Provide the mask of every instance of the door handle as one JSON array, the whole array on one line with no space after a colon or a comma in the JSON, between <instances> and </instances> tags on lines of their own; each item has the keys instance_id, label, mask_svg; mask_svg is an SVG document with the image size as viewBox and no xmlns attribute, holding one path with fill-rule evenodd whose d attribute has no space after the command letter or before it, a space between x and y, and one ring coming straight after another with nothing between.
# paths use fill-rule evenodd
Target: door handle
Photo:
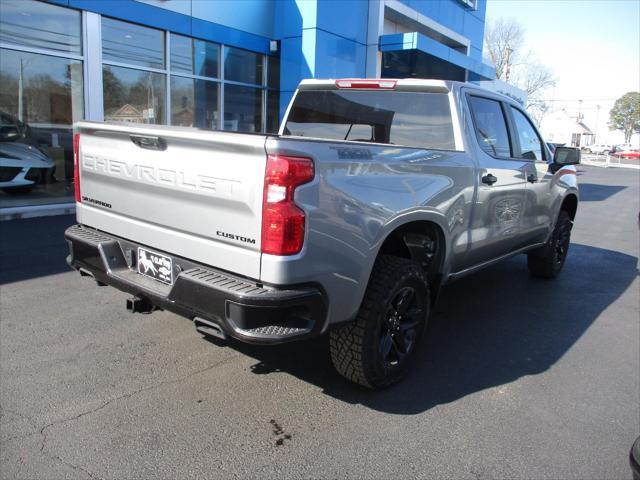
<instances>
[{"instance_id":1,"label":"door handle","mask_svg":"<svg viewBox=\"0 0 640 480\"><path fill-rule=\"evenodd\" d=\"M533 174L529 174L527 177L527 181L530 183L536 183L538 180L537 175Z\"/></svg>"},{"instance_id":2,"label":"door handle","mask_svg":"<svg viewBox=\"0 0 640 480\"><path fill-rule=\"evenodd\" d=\"M482 177L482 183L489 185L492 185L497 182L498 179L490 173L488 173L488 174Z\"/></svg>"}]
</instances>

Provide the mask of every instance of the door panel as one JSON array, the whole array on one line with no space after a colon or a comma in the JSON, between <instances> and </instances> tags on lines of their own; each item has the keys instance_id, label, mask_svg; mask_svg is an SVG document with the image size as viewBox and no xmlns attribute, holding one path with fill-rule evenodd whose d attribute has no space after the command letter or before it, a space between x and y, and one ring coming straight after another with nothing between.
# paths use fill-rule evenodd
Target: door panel
<instances>
[{"instance_id":1,"label":"door panel","mask_svg":"<svg viewBox=\"0 0 640 480\"><path fill-rule=\"evenodd\" d=\"M467 268L495 258L514 250L520 246L522 233L522 220L525 198L525 182L524 169L525 162L512 160L497 160L483 154L480 161L481 167L478 171L478 188L470 230L470 242L471 246L465 263ZM489 174L493 175L496 179L495 183L489 185L482 183L482 178Z\"/></svg>"},{"instance_id":2,"label":"door panel","mask_svg":"<svg viewBox=\"0 0 640 480\"><path fill-rule=\"evenodd\" d=\"M506 254L519 247L522 235L522 219L525 197L525 166L528 162L513 158L513 147L509 134L507 119L501 102L497 99L469 94L467 100L472 116L472 126L477 142L476 156L478 166L477 177L478 187L474 205L474 210L469 235L470 246L465 261L466 268L485 262ZM493 177L490 182L483 181L489 174Z\"/></svg>"},{"instance_id":3,"label":"door panel","mask_svg":"<svg viewBox=\"0 0 640 480\"><path fill-rule=\"evenodd\" d=\"M516 155L526 161L525 165L526 179L525 201L522 222L522 242L523 246L531 244L544 242L550 230L552 219L550 213L552 209L552 176L549 171L547 162L550 155L540 136L533 125L523 112L514 107L509 106L514 132L514 139L516 143Z\"/></svg>"}]
</instances>

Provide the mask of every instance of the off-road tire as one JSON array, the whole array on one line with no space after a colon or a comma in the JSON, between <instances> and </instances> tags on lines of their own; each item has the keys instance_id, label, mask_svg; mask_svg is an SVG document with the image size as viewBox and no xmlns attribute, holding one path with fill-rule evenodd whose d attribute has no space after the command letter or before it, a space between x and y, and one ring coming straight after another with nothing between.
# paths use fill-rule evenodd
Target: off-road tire
<instances>
[{"instance_id":1,"label":"off-road tire","mask_svg":"<svg viewBox=\"0 0 640 480\"><path fill-rule=\"evenodd\" d=\"M528 268L531 274L536 277L550 279L557 277L563 267L568 253L570 242L570 235L573 224L567 211L563 210L560 213L551 237L546 245L529 253L528 256Z\"/></svg>"},{"instance_id":2,"label":"off-road tire","mask_svg":"<svg viewBox=\"0 0 640 480\"><path fill-rule=\"evenodd\" d=\"M362 304L355 320L330 332L330 352L333 365L342 376L362 386L373 389L383 388L398 382L406 376L419 348L430 310L430 297L428 281L425 272L418 263L406 259L382 254L375 263ZM398 295L404 295L409 289L414 291L416 306L410 310L415 313L420 307L424 311L417 314L407 314L405 327L410 324L417 324L406 332L413 335L408 352L393 365L382 352L382 338L406 333L392 333L389 326L393 316L394 302ZM391 348L397 350L398 337L394 337ZM387 356L392 351L388 349Z\"/></svg>"}]
</instances>

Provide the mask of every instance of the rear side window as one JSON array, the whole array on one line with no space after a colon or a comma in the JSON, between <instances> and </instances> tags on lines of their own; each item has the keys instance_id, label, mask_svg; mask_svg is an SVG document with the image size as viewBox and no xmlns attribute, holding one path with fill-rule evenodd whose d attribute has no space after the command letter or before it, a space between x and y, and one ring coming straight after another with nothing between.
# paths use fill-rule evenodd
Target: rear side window
<instances>
[{"instance_id":1,"label":"rear side window","mask_svg":"<svg viewBox=\"0 0 640 480\"><path fill-rule=\"evenodd\" d=\"M544 160L542 145L541 140L530 122L522 112L517 109L511 107L518 139L520 144L521 153L520 157L530 160L536 160L540 161Z\"/></svg>"},{"instance_id":2,"label":"rear side window","mask_svg":"<svg viewBox=\"0 0 640 480\"><path fill-rule=\"evenodd\" d=\"M349 140L391 144L429 149L455 150L455 144L449 99L446 93L353 90L347 91L320 91L300 91L296 97L285 126L284 134L288 135L336 140Z\"/></svg>"},{"instance_id":3,"label":"rear side window","mask_svg":"<svg viewBox=\"0 0 640 480\"><path fill-rule=\"evenodd\" d=\"M471 109L475 124L476 135L481 148L487 153L492 156L500 158L508 158L512 156L511 151L508 132L504 113L499 102L494 100L481 97L469 96L468 101Z\"/></svg>"}]
</instances>

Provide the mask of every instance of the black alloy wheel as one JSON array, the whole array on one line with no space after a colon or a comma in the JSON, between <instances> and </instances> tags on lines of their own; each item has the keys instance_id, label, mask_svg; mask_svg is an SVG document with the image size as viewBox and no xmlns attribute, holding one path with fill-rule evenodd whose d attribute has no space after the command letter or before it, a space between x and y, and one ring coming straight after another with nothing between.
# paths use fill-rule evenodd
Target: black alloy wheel
<instances>
[{"instance_id":1,"label":"black alloy wheel","mask_svg":"<svg viewBox=\"0 0 640 480\"><path fill-rule=\"evenodd\" d=\"M355 320L330 332L330 350L332 362L337 371L346 378L363 386L374 389L387 387L402 380L408 373L421 343L422 335L425 329L430 308L429 284L426 273L418 263L408 259L383 254L377 260L372 272L364 298Z\"/></svg>"},{"instance_id":2,"label":"black alloy wheel","mask_svg":"<svg viewBox=\"0 0 640 480\"><path fill-rule=\"evenodd\" d=\"M387 368L399 365L410 354L416 343L416 330L425 315L424 298L419 298L414 287L406 286L401 289L390 302L385 317L385 322L381 323L380 352L382 361Z\"/></svg>"}]
</instances>

